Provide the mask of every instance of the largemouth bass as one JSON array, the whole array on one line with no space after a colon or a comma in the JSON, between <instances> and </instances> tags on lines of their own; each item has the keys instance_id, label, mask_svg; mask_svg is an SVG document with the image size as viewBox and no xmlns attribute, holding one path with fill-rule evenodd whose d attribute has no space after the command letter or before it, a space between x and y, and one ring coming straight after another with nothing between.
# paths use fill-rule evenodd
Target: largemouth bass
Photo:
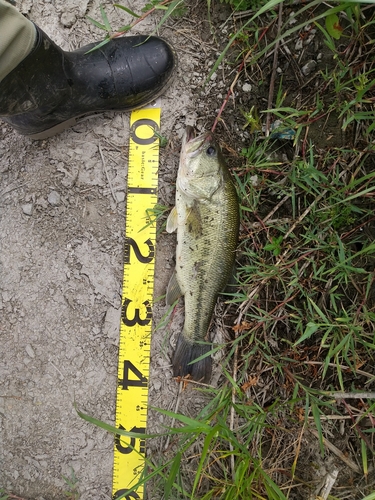
<instances>
[{"instance_id":1,"label":"largemouth bass","mask_svg":"<svg viewBox=\"0 0 375 500\"><path fill-rule=\"evenodd\" d=\"M194 361L211 351L208 335L208 331L218 295L223 291L233 271L239 228L239 206L235 188L221 152L211 133L206 133L195 138L193 128L188 127L184 135L176 184L176 203L167 220L167 232L177 230L176 268L168 285L166 301L171 305L183 294L185 303L185 318L183 330L179 336L173 358L173 376L186 376L190 374L192 379L205 382L210 381L212 366L211 356L207 355L198 361Z\"/></svg>"}]
</instances>

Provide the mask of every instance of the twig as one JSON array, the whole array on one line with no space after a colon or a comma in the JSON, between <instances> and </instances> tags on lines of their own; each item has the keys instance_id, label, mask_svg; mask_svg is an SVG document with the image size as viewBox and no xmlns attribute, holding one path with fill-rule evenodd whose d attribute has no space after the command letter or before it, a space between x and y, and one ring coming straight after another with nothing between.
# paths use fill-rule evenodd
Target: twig
<instances>
[{"instance_id":1,"label":"twig","mask_svg":"<svg viewBox=\"0 0 375 500\"><path fill-rule=\"evenodd\" d=\"M327 474L326 478L325 483L320 493L322 500L326 500L338 476L339 470L335 468L335 469Z\"/></svg>"},{"instance_id":2,"label":"twig","mask_svg":"<svg viewBox=\"0 0 375 500\"><path fill-rule=\"evenodd\" d=\"M49 362L54 369L60 374L63 379L65 378L61 371L59 370L51 360L49 360Z\"/></svg>"},{"instance_id":3,"label":"twig","mask_svg":"<svg viewBox=\"0 0 375 500\"><path fill-rule=\"evenodd\" d=\"M263 223L266 223L270 217L272 217L275 212L292 196L290 195L286 195L269 213L263 220Z\"/></svg>"},{"instance_id":4,"label":"twig","mask_svg":"<svg viewBox=\"0 0 375 500\"><path fill-rule=\"evenodd\" d=\"M102 161L104 171L105 171L106 176L111 192L113 198L116 204L117 204L117 199L115 195L111 181L107 170L105 161L103 153L101 148L100 141L98 147Z\"/></svg>"},{"instance_id":5,"label":"twig","mask_svg":"<svg viewBox=\"0 0 375 500\"><path fill-rule=\"evenodd\" d=\"M317 500L315 499L323 500L327 500L333 486L337 479L339 471L336 467L334 469L326 474L315 493L309 498L312 500Z\"/></svg>"},{"instance_id":6,"label":"twig","mask_svg":"<svg viewBox=\"0 0 375 500\"><path fill-rule=\"evenodd\" d=\"M375 392L360 392L356 393L352 392L332 392L331 396L337 399L375 399Z\"/></svg>"},{"instance_id":7,"label":"twig","mask_svg":"<svg viewBox=\"0 0 375 500\"><path fill-rule=\"evenodd\" d=\"M270 110L272 106L274 91L276 75L278 60L278 51L280 43L280 36L282 25L282 21L283 1L279 3L278 17L277 40L276 42L274 52L273 64L270 82L270 88L269 92L267 109ZM269 136L270 122L271 118L271 114L269 111L266 116L266 121L265 136L267 137Z\"/></svg>"},{"instance_id":8,"label":"twig","mask_svg":"<svg viewBox=\"0 0 375 500\"><path fill-rule=\"evenodd\" d=\"M374 375L359 369L357 369L355 373L366 377L372 379L374 378ZM327 367L328 366L333 367L338 367L341 369L345 370L349 370L350 368L349 366L343 365L338 365L334 363L328 363ZM312 365L325 365L325 363L317 361L304 361L304 363ZM367 381L366 384L368 383Z\"/></svg>"},{"instance_id":9,"label":"twig","mask_svg":"<svg viewBox=\"0 0 375 500\"><path fill-rule=\"evenodd\" d=\"M336 415L329 415L321 414L319 417L320 420L350 420L350 416ZM308 416L307 419L313 422L315 421L315 416Z\"/></svg>"},{"instance_id":10,"label":"twig","mask_svg":"<svg viewBox=\"0 0 375 500\"><path fill-rule=\"evenodd\" d=\"M374 449L368 439L364 434L360 428L359 428L357 420L355 419L351 410L349 406L343 398L342 402L344 405L350 416L353 423L353 427L354 427L361 438L366 444L373 454L374 454Z\"/></svg>"},{"instance_id":11,"label":"twig","mask_svg":"<svg viewBox=\"0 0 375 500\"><path fill-rule=\"evenodd\" d=\"M177 413L179 407L182 391L183 385L183 381L181 381L179 385L179 391L177 397L174 413ZM171 434L168 434L167 440L165 446L164 445L164 450L167 451L170 442ZM171 423L171 427L173 428L175 423L176 418L173 418Z\"/></svg>"},{"instance_id":12,"label":"twig","mask_svg":"<svg viewBox=\"0 0 375 500\"><path fill-rule=\"evenodd\" d=\"M260 222L254 222L247 225L247 229L258 229L265 228L265 226L275 225L278 224L278 225L283 224L288 224L292 221L291 220L290 218L281 218L277 219L267 219L267 221L264 219ZM267 222L268 223L266 225L265 222Z\"/></svg>"},{"instance_id":13,"label":"twig","mask_svg":"<svg viewBox=\"0 0 375 500\"><path fill-rule=\"evenodd\" d=\"M338 448L325 438L323 436L322 441L323 439L323 444L331 451L349 467L355 472L359 474L361 473L361 471L357 464L353 462L353 461L345 456ZM316 438L320 439L318 432L313 429L309 429L310 433L312 433Z\"/></svg>"},{"instance_id":14,"label":"twig","mask_svg":"<svg viewBox=\"0 0 375 500\"><path fill-rule=\"evenodd\" d=\"M300 432L295 453L295 458L293 462L292 471L293 471L292 476L292 477L294 480L295 470L300 453L301 447L302 438L305 430L305 423L304 423L301 429L301 432Z\"/></svg>"}]
</instances>

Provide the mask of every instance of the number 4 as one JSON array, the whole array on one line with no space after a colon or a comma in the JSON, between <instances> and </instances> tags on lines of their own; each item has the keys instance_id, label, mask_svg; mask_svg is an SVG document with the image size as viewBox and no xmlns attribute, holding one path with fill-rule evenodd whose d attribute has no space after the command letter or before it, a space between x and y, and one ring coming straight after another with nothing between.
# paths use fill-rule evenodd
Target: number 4
<instances>
[{"instance_id":1,"label":"number 4","mask_svg":"<svg viewBox=\"0 0 375 500\"><path fill-rule=\"evenodd\" d=\"M124 497L125 492L129 490L126 489L121 489L114 493L113 500L119 499L121 498L125 500L138 499L140 498L138 494L135 492L131 492L129 493Z\"/></svg>"},{"instance_id":2,"label":"number 4","mask_svg":"<svg viewBox=\"0 0 375 500\"><path fill-rule=\"evenodd\" d=\"M129 387L147 387L148 379L133 365L131 361L125 360L124 359L123 375L122 379L119 380L119 384L123 390L128 390ZM129 372L133 373L138 380L129 379Z\"/></svg>"}]
</instances>

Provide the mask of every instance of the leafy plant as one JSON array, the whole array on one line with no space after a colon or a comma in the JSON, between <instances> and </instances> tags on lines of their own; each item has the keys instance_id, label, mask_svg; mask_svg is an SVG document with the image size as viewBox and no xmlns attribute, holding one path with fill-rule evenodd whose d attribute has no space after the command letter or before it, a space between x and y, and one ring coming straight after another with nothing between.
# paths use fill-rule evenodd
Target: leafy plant
<instances>
[{"instance_id":1,"label":"leafy plant","mask_svg":"<svg viewBox=\"0 0 375 500\"><path fill-rule=\"evenodd\" d=\"M272 241L264 246L264 250L268 251L272 251L272 252L274 256L278 256L281 252L281 244L283 237L281 236L277 237L272 237Z\"/></svg>"}]
</instances>

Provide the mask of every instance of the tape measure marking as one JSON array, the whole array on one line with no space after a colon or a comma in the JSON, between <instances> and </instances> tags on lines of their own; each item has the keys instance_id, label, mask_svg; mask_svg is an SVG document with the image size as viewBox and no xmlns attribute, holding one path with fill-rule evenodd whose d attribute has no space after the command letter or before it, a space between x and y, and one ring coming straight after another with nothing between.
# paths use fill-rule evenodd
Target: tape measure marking
<instances>
[{"instance_id":1,"label":"tape measure marking","mask_svg":"<svg viewBox=\"0 0 375 500\"><path fill-rule=\"evenodd\" d=\"M140 438L130 438L119 435L115 436L113 478L113 499L119 498L139 481L145 466L145 441L141 436L146 433L152 318L152 305L153 301L156 228L151 222L146 211L157 203L158 170L159 160L159 140L157 134L160 128L160 108L148 108L131 112L130 124L129 157L123 283L118 369L118 383L116 399L116 427L140 434ZM131 492L122 498L128 500L144 498L144 486L140 485L136 492Z\"/></svg>"}]
</instances>

